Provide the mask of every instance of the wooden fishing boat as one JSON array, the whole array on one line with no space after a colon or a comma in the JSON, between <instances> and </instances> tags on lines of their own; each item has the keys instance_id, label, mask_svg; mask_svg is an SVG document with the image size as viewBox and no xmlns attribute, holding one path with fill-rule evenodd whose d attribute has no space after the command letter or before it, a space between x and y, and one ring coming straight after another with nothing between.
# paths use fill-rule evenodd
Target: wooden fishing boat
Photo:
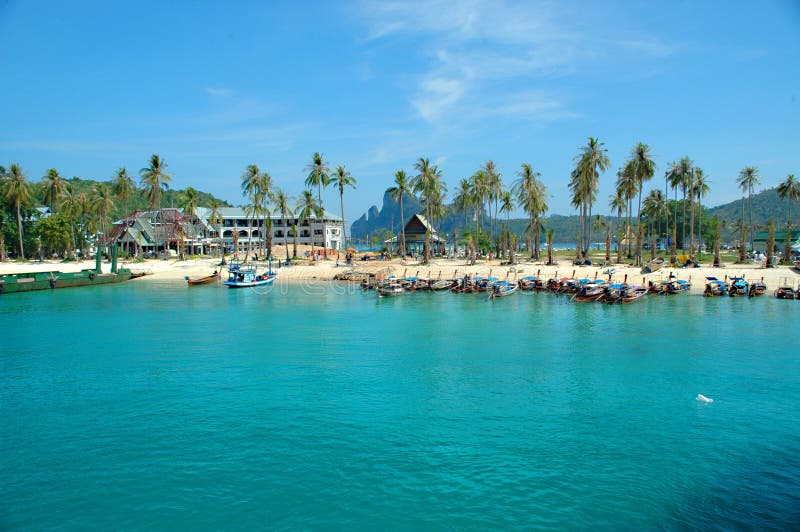
<instances>
[{"instance_id":1,"label":"wooden fishing boat","mask_svg":"<svg viewBox=\"0 0 800 532\"><path fill-rule=\"evenodd\" d=\"M728 288L728 295L732 297L736 297L746 295L748 294L749 286L745 279L742 277L732 277L731 282Z\"/></svg>"},{"instance_id":2,"label":"wooden fishing boat","mask_svg":"<svg viewBox=\"0 0 800 532\"><path fill-rule=\"evenodd\" d=\"M487 292L491 290L494 285L500 280L495 277L488 277L476 283L476 292Z\"/></svg>"},{"instance_id":3,"label":"wooden fishing boat","mask_svg":"<svg viewBox=\"0 0 800 532\"><path fill-rule=\"evenodd\" d=\"M434 280L430 281L429 286L430 291L439 291L448 290L452 288L454 284L454 281L448 279L446 280Z\"/></svg>"},{"instance_id":4,"label":"wooden fishing boat","mask_svg":"<svg viewBox=\"0 0 800 532\"><path fill-rule=\"evenodd\" d=\"M270 270L261 274L257 274L257 264L253 262L252 263L233 260L229 266L229 275L227 280L222 283L229 288L246 288L271 285L274 281L277 275Z\"/></svg>"},{"instance_id":5,"label":"wooden fishing boat","mask_svg":"<svg viewBox=\"0 0 800 532\"><path fill-rule=\"evenodd\" d=\"M607 283L601 280L595 280L582 283L580 283L580 287L573 297L572 300L576 302L592 302L597 301L605 295Z\"/></svg>"},{"instance_id":6,"label":"wooden fishing boat","mask_svg":"<svg viewBox=\"0 0 800 532\"><path fill-rule=\"evenodd\" d=\"M379 283L376 287L376 291L379 297L391 297L400 295L406 292L402 280L390 278Z\"/></svg>"},{"instance_id":7,"label":"wooden fishing boat","mask_svg":"<svg viewBox=\"0 0 800 532\"><path fill-rule=\"evenodd\" d=\"M219 272L215 270L211 275L206 276L197 278L192 278L186 275L185 279L189 286L195 286L209 284L217 282L220 278Z\"/></svg>"},{"instance_id":8,"label":"wooden fishing boat","mask_svg":"<svg viewBox=\"0 0 800 532\"><path fill-rule=\"evenodd\" d=\"M765 294L768 288L766 284L762 281L756 281L750 284L750 287L748 293L748 297L756 297L761 296Z\"/></svg>"},{"instance_id":9,"label":"wooden fishing boat","mask_svg":"<svg viewBox=\"0 0 800 532\"><path fill-rule=\"evenodd\" d=\"M518 287L517 283L506 281L499 281L494 283L491 287L490 294L490 299L496 298L505 297L512 294L517 291Z\"/></svg>"},{"instance_id":10,"label":"wooden fishing boat","mask_svg":"<svg viewBox=\"0 0 800 532\"><path fill-rule=\"evenodd\" d=\"M648 293L648 288L641 286L625 286L627 287L623 290L622 301L623 304L629 304L639 300Z\"/></svg>"},{"instance_id":11,"label":"wooden fishing boat","mask_svg":"<svg viewBox=\"0 0 800 532\"><path fill-rule=\"evenodd\" d=\"M599 300L605 303L613 304L622 302L624 292L628 285L625 283L614 283L606 286L604 294Z\"/></svg>"},{"instance_id":12,"label":"wooden fishing boat","mask_svg":"<svg viewBox=\"0 0 800 532\"><path fill-rule=\"evenodd\" d=\"M706 286L703 294L707 297L712 297L721 296L726 294L728 290L728 284L724 281L720 280L715 277L706 277Z\"/></svg>"},{"instance_id":13,"label":"wooden fishing boat","mask_svg":"<svg viewBox=\"0 0 800 532\"><path fill-rule=\"evenodd\" d=\"M534 276L525 276L518 280L518 286L520 290L525 291L532 291L536 289L537 284L539 281L538 277Z\"/></svg>"},{"instance_id":14,"label":"wooden fishing boat","mask_svg":"<svg viewBox=\"0 0 800 532\"><path fill-rule=\"evenodd\" d=\"M788 278L783 278L779 287L775 290L774 294L776 298L781 299L793 299L797 298L800 299L799 292L800 294L800 286L799 284L797 292L789 282Z\"/></svg>"},{"instance_id":15,"label":"wooden fishing boat","mask_svg":"<svg viewBox=\"0 0 800 532\"><path fill-rule=\"evenodd\" d=\"M668 285L667 294L672 295L683 293L688 293L691 288L691 282L686 280L680 279L672 279Z\"/></svg>"}]
</instances>

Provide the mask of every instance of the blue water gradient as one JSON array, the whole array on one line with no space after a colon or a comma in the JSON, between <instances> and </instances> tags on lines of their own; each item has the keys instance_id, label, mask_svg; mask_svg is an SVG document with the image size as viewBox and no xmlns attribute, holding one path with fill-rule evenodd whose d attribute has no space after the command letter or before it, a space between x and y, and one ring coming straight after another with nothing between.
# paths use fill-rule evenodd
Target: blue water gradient
<instances>
[{"instance_id":1,"label":"blue water gradient","mask_svg":"<svg viewBox=\"0 0 800 532\"><path fill-rule=\"evenodd\" d=\"M800 521L800 358L798 352L800 302L679 296L650 298L630 306L575 304L548 294L521 294L488 303L483 296L422 293L378 300L374 294L325 284L309 287L279 285L268 291L237 290L138 280L124 285L0 296L0 423L0 529L254 529L347 528L370 529L601 528L794 528ZM698 392L716 400L710 405L694 400Z\"/></svg>"}]
</instances>

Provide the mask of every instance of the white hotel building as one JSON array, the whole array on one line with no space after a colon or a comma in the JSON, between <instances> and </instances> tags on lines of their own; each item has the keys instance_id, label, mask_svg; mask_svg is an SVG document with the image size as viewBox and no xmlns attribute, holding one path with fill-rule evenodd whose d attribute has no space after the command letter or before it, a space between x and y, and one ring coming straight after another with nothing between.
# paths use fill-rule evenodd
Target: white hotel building
<instances>
[{"instance_id":1,"label":"white hotel building","mask_svg":"<svg viewBox=\"0 0 800 532\"><path fill-rule=\"evenodd\" d=\"M283 245L285 236L291 246L294 236L291 228L295 223L297 227L299 245L311 245L313 239L314 247L333 249L343 249L342 218L325 211L322 218L301 219L297 217L283 218L274 214L270 216L273 245ZM211 209L203 207L198 207L196 213L213 245L218 240L217 229L221 230L221 238L226 249L231 249L234 241L234 233L238 234L238 250L242 252L246 251L250 242L254 245L263 242L261 230L262 221L266 232L267 220L255 219L241 207L225 207L218 209L222 219L221 228L219 223L209 224Z\"/></svg>"}]
</instances>

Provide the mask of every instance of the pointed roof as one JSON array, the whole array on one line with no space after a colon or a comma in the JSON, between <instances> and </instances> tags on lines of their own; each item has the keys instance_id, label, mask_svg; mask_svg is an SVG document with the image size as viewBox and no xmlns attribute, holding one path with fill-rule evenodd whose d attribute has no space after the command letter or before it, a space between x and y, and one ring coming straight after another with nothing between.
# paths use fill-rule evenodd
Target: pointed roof
<instances>
[{"instance_id":1,"label":"pointed roof","mask_svg":"<svg viewBox=\"0 0 800 532\"><path fill-rule=\"evenodd\" d=\"M418 223L423 225L425 229L433 235L437 234L436 230L432 226L428 221L424 215L418 214L414 214L405 225L406 231L416 219Z\"/></svg>"}]
</instances>

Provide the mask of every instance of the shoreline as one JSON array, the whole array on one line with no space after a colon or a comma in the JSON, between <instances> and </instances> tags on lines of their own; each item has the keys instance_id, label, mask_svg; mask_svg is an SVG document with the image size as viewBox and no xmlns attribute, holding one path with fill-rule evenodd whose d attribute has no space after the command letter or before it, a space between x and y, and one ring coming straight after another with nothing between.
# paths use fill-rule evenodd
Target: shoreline
<instances>
[{"instance_id":1,"label":"shoreline","mask_svg":"<svg viewBox=\"0 0 800 532\"><path fill-rule=\"evenodd\" d=\"M332 259L313 262L304 261L288 267L275 268L278 283L300 284L334 280L335 275L349 271L396 277L410 276L447 279L469 275L491 276L512 281L528 275L538 275L546 279L557 276L572 277L585 278L608 278L603 272L610 268L614 270L612 279L621 282L626 275L630 284L642 284L667 278L670 274L693 283L691 293L703 293L706 276L725 277L742 276L749 281L762 280L767 284L769 290L775 290L786 278L794 288L799 284L800 274L793 266L782 266L766 269L757 264L729 265L723 267L673 268L665 267L653 273L643 274L640 268L624 264L605 266L574 266L570 260L564 259L554 266L547 266L542 262L523 260L515 265L501 265L499 260L485 261L470 265L464 259L437 259L426 265L397 259L389 261L367 261L355 260L351 267ZM182 261L175 259L149 259L142 262L119 261L120 267L147 274L134 282L168 281L185 282L185 277L200 277L208 275L220 267L217 257L189 259ZM0 263L0 275L15 273L29 273L47 271L71 272L95 267L94 260L72 262L48 261L24 263L8 262ZM105 273L110 270L110 263L104 262L102 268ZM226 273L222 265L223 279Z\"/></svg>"}]
</instances>

